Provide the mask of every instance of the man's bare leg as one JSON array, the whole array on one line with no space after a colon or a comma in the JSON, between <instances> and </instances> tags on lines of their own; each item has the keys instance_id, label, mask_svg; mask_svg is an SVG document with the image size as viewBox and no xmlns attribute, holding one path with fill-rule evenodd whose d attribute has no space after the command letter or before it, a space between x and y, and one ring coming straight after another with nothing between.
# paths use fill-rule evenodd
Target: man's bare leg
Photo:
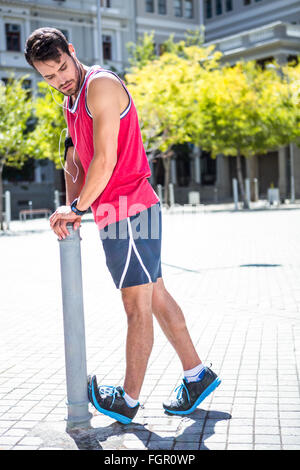
<instances>
[{"instance_id":1,"label":"man's bare leg","mask_svg":"<svg viewBox=\"0 0 300 470\"><path fill-rule=\"evenodd\" d=\"M126 348L126 374L124 384L124 390L132 399L138 399L144 379L148 362L153 346L153 324L152 305L153 284L147 284L121 289L123 304L127 315L128 325Z\"/></svg>"},{"instance_id":2,"label":"man's bare leg","mask_svg":"<svg viewBox=\"0 0 300 470\"><path fill-rule=\"evenodd\" d=\"M206 397L212 393L221 382L220 378L210 369L203 366L194 346L188 331L184 317L181 309L166 289L161 277L154 286L153 291L152 305L153 311L159 323L170 342L175 349L182 363L185 377L180 387L174 390L175 394L163 402L163 408L169 413L177 415L186 415L192 413Z\"/></svg>"},{"instance_id":3,"label":"man's bare leg","mask_svg":"<svg viewBox=\"0 0 300 470\"><path fill-rule=\"evenodd\" d=\"M183 370L189 370L202 363L194 346L187 328L183 313L180 307L166 289L162 278L159 278L155 284L153 284L152 306L152 310L160 326L177 353L182 363Z\"/></svg>"}]
</instances>

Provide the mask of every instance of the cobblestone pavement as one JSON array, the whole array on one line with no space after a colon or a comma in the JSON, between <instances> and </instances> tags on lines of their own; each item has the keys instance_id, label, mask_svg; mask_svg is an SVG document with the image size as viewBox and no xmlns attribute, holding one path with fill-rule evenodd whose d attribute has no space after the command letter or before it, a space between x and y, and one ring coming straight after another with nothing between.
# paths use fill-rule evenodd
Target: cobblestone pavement
<instances>
[{"instance_id":1,"label":"cobblestone pavement","mask_svg":"<svg viewBox=\"0 0 300 470\"><path fill-rule=\"evenodd\" d=\"M263 449L300 449L300 400L299 391L300 341L300 235L299 210L270 209L258 211L237 211L164 214L163 243L163 274L166 285L183 309L193 339L204 363L212 362L212 367L222 378L222 384L194 413L186 417L164 415L161 403L179 382L182 376L181 364L155 322L155 342L141 396L144 405L131 425L124 426L90 409L94 414L91 431L71 436L65 432L66 397L59 255L58 243L46 220L12 222L10 234L0 236L1 288L0 343L0 449L166 449L254 450ZM123 380L126 331L126 320L119 293L115 288L105 265L103 252L95 223L86 220L81 229L87 356L89 373L96 373L102 383L117 385Z\"/></svg>"}]
</instances>

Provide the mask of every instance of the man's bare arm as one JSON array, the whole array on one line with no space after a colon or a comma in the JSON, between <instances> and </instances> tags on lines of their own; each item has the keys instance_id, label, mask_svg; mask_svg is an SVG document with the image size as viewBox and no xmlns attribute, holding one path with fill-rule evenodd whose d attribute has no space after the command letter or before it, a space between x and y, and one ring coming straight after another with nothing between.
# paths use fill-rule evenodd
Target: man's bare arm
<instances>
[{"instance_id":1,"label":"man's bare arm","mask_svg":"<svg viewBox=\"0 0 300 470\"><path fill-rule=\"evenodd\" d=\"M66 205L70 205L79 195L84 185L85 179L85 174L77 153L75 149L75 155L74 152L74 148L72 147L67 150L65 168L68 172L67 174L66 170L64 175L65 179L66 193ZM78 175L77 179L75 183L72 181L76 179L77 173ZM76 165L74 164L73 157L75 161Z\"/></svg>"},{"instance_id":2,"label":"man's bare arm","mask_svg":"<svg viewBox=\"0 0 300 470\"><path fill-rule=\"evenodd\" d=\"M85 174L78 155L74 147L69 147L66 154L65 169L68 170L64 172L66 191L66 205L69 206L78 196L84 184L85 178ZM57 218L58 209L50 218L50 226L60 239L66 238L69 234L67 227L67 222L73 222L73 227L76 231L79 227L81 222L81 217L77 216L72 212L73 220L66 220ZM66 122L67 122L65 110L64 108L64 114ZM73 183L73 178L77 180Z\"/></svg>"},{"instance_id":3,"label":"man's bare arm","mask_svg":"<svg viewBox=\"0 0 300 470\"><path fill-rule=\"evenodd\" d=\"M66 205L70 205L79 195L81 191L85 181L85 176L84 171L77 152L74 147L70 147L67 151L65 164L65 168L67 172L65 170L64 174L66 190ZM77 172L79 174L75 183L72 181L76 179ZM65 108L64 111L64 115L67 123Z\"/></svg>"},{"instance_id":4,"label":"man's bare arm","mask_svg":"<svg viewBox=\"0 0 300 470\"><path fill-rule=\"evenodd\" d=\"M120 125L120 111L121 107L120 100L121 93L120 88L120 84L110 78L102 77L93 80L89 86L87 102L88 106L93 118L93 132L94 154L87 173L85 183L82 190L77 204L77 208L82 211L87 210L105 189L111 177L117 162L117 155L118 137Z\"/></svg>"}]
</instances>

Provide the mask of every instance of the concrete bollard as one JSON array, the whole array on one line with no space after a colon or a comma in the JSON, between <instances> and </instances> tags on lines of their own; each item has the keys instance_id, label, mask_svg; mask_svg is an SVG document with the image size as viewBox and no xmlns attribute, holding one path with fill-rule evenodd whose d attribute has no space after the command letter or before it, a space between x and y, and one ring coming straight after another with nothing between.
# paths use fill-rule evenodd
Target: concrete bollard
<instances>
[{"instance_id":1,"label":"concrete bollard","mask_svg":"<svg viewBox=\"0 0 300 470\"><path fill-rule=\"evenodd\" d=\"M163 192L162 185L158 184L160 185L157 185L157 188L158 196L160 200L160 201L162 205L164 201L163 200Z\"/></svg>"},{"instance_id":2,"label":"concrete bollard","mask_svg":"<svg viewBox=\"0 0 300 470\"><path fill-rule=\"evenodd\" d=\"M233 194L234 198L235 210L237 210L239 209L238 204L238 183L237 179L234 178L233 181Z\"/></svg>"},{"instance_id":3,"label":"concrete bollard","mask_svg":"<svg viewBox=\"0 0 300 470\"><path fill-rule=\"evenodd\" d=\"M251 193L250 184L250 180L251 179L247 178L245 180L245 186L246 198L248 202L249 208L251 208Z\"/></svg>"},{"instance_id":4,"label":"concrete bollard","mask_svg":"<svg viewBox=\"0 0 300 470\"><path fill-rule=\"evenodd\" d=\"M55 190L54 193L54 205L56 211L60 206L60 194L58 190Z\"/></svg>"},{"instance_id":5,"label":"concrete bollard","mask_svg":"<svg viewBox=\"0 0 300 470\"><path fill-rule=\"evenodd\" d=\"M258 180L259 179L255 178L253 180L253 189L254 197L254 201L257 202L259 201L259 193Z\"/></svg>"},{"instance_id":6,"label":"concrete bollard","mask_svg":"<svg viewBox=\"0 0 300 470\"><path fill-rule=\"evenodd\" d=\"M170 183L169 186L169 193L170 205L171 207L175 205L175 196L174 187L173 183Z\"/></svg>"},{"instance_id":7,"label":"concrete bollard","mask_svg":"<svg viewBox=\"0 0 300 470\"><path fill-rule=\"evenodd\" d=\"M68 410L67 423L67 430L80 429L86 429L90 427L90 422L92 415L88 409L87 380L86 352L82 279L81 250L80 245L81 239L79 230L74 231L72 223L67 225L70 236L63 240L59 241L60 251L61 278L62 294L63 314L65 353L66 380L67 388L67 406Z\"/></svg>"},{"instance_id":8,"label":"concrete bollard","mask_svg":"<svg viewBox=\"0 0 300 470\"><path fill-rule=\"evenodd\" d=\"M11 215L11 195L9 190L5 191L5 214L6 230L8 230L10 229Z\"/></svg>"}]
</instances>

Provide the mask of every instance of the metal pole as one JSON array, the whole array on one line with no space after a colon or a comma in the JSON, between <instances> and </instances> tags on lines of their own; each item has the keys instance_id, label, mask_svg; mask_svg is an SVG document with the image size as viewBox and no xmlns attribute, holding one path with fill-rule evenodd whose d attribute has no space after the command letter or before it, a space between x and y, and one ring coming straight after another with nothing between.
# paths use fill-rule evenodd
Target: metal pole
<instances>
[{"instance_id":1,"label":"metal pole","mask_svg":"<svg viewBox=\"0 0 300 470\"><path fill-rule=\"evenodd\" d=\"M290 175L291 193L291 203L295 203L295 189L294 170L294 150L293 143L290 143Z\"/></svg>"},{"instance_id":2,"label":"metal pole","mask_svg":"<svg viewBox=\"0 0 300 470\"><path fill-rule=\"evenodd\" d=\"M201 160L199 155L196 155L195 158L195 181L197 184L201 184ZM201 153L201 150L200 151Z\"/></svg>"},{"instance_id":3,"label":"metal pole","mask_svg":"<svg viewBox=\"0 0 300 470\"><path fill-rule=\"evenodd\" d=\"M259 194L258 183L258 179L256 178L255 177L253 181L254 185L254 198L255 202L259 201Z\"/></svg>"},{"instance_id":4,"label":"metal pole","mask_svg":"<svg viewBox=\"0 0 300 470\"><path fill-rule=\"evenodd\" d=\"M34 218L33 217L32 212L32 201L30 201L28 202L30 213L30 219Z\"/></svg>"},{"instance_id":5,"label":"metal pole","mask_svg":"<svg viewBox=\"0 0 300 470\"><path fill-rule=\"evenodd\" d=\"M60 195L58 190L55 190L54 193L54 200L55 210L59 208L58 207L60 206Z\"/></svg>"},{"instance_id":6,"label":"metal pole","mask_svg":"<svg viewBox=\"0 0 300 470\"><path fill-rule=\"evenodd\" d=\"M101 6L101 2L100 0L96 0L97 8L97 21L98 37L99 57L99 65L103 66L103 49L102 30L102 25Z\"/></svg>"},{"instance_id":7,"label":"metal pole","mask_svg":"<svg viewBox=\"0 0 300 470\"><path fill-rule=\"evenodd\" d=\"M82 276L80 237L80 230L74 231L72 223L67 225L70 235L66 239L59 241L60 251L61 278L65 351L66 382L67 386L67 406L68 410L67 423L67 430L78 429L85 429L90 427L90 420L92 416L88 409L87 382L86 353L83 299Z\"/></svg>"},{"instance_id":8,"label":"metal pole","mask_svg":"<svg viewBox=\"0 0 300 470\"><path fill-rule=\"evenodd\" d=\"M246 178L245 181L246 196L248 203L250 209L251 200L251 196L250 183L250 179L248 178Z\"/></svg>"},{"instance_id":9,"label":"metal pole","mask_svg":"<svg viewBox=\"0 0 300 470\"><path fill-rule=\"evenodd\" d=\"M5 191L5 215L6 229L8 230L10 229L11 215L11 198L10 191L6 190L8 191Z\"/></svg>"},{"instance_id":10,"label":"metal pole","mask_svg":"<svg viewBox=\"0 0 300 470\"><path fill-rule=\"evenodd\" d=\"M158 196L161 202L162 205L163 203L163 196L162 185L158 184L160 185L157 185L157 188Z\"/></svg>"},{"instance_id":11,"label":"metal pole","mask_svg":"<svg viewBox=\"0 0 300 470\"><path fill-rule=\"evenodd\" d=\"M235 206L235 210L238 210L238 183L237 179L234 178L233 181L233 193Z\"/></svg>"},{"instance_id":12,"label":"metal pole","mask_svg":"<svg viewBox=\"0 0 300 470\"><path fill-rule=\"evenodd\" d=\"M205 28L204 11L204 2L205 1L201 0L199 2L199 7L200 19L199 17L200 23L200 27L202 31L203 35L203 41L205 44Z\"/></svg>"},{"instance_id":13,"label":"metal pole","mask_svg":"<svg viewBox=\"0 0 300 470\"><path fill-rule=\"evenodd\" d=\"M170 206L174 206L175 202L174 187L174 186L171 182L169 185L170 202Z\"/></svg>"}]
</instances>

